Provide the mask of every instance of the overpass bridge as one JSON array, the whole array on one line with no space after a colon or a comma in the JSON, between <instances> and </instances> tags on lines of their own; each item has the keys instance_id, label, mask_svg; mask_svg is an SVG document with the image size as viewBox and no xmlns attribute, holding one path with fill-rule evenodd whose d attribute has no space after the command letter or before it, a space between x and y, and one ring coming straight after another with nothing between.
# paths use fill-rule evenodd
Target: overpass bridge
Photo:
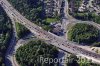
<instances>
[{"instance_id":1,"label":"overpass bridge","mask_svg":"<svg viewBox=\"0 0 100 66\"><path fill-rule=\"evenodd\" d=\"M53 34L44 30L40 27L36 25L27 19L23 16L15 9L13 7L7 0L0 0L0 4L3 8L9 17L15 19L20 23L30 30L31 32L35 34L35 36L37 36L39 38L47 41L51 44L63 50L74 54L79 56L86 57L88 59L90 59L94 62L100 63L100 55L96 53L94 53L85 49L80 48L80 47L72 42L67 41L67 40Z\"/></svg>"}]
</instances>

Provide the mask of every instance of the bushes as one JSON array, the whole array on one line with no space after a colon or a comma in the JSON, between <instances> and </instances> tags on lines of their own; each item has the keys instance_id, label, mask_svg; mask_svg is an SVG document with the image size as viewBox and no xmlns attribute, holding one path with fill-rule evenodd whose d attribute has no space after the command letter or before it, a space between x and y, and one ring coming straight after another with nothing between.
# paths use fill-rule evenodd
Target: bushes
<instances>
[{"instance_id":1,"label":"bushes","mask_svg":"<svg viewBox=\"0 0 100 66\"><path fill-rule=\"evenodd\" d=\"M20 24L16 22L16 29L18 37L18 38L22 38L31 32L27 29L27 28Z\"/></svg>"},{"instance_id":2,"label":"bushes","mask_svg":"<svg viewBox=\"0 0 100 66\"><path fill-rule=\"evenodd\" d=\"M96 41L98 39L99 35L99 30L94 27L91 25L79 23L75 24L68 32L68 39L72 41L74 41L80 43L92 43Z\"/></svg>"},{"instance_id":3,"label":"bushes","mask_svg":"<svg viewBox=\"0 0 100 66\"><path fill-rule=\"evenodd\" d=\"M42 66L54 66L54 64L51 64L40 62L36 59L40 59L38 58L41 57L41 56L45 58L53 58L57 57L58 51L59 50L55 49L57 48L50 45L48 45L42 41L38 40L33 40L35 41L30 41L29 43L25 45L20 47L17 51L16 56L16 58L19 64L21 64L21 66L36 66L34 65L39 66L37 65Z\"/></svg>"}]
</instances>

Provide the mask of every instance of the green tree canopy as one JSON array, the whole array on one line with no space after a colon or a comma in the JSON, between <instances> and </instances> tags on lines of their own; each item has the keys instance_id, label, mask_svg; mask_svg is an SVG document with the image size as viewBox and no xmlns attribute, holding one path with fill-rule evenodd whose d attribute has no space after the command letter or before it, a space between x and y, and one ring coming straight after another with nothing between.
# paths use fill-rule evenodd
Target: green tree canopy
<instances>
[{"instance_id":1,"label":"green tree canopy","mask_svg":"<svg viewBox=\"0 0 100 66\"><path fill-rule=\"evenodd\" d=\"M5 66L4 61L5 56L4 58L4 56L7 48L9 46L10 40L12 36L12 26L11 21L1 6L0 7L0 66Z\"/></svg>"},{"instance_id":2,"label":"green tree canopy","mask_svg":"<svg viewBox=\"0 0 100 66\"><path fill-rule=\"evenodd\" d=\"M68 32L68 39L75 42L82 43L92 43L96 41L98 39L99 35L99 30L95 27L94 27L91 25L80 23L78 23L74 25Z\"/></svg>"},{"instance_id":3,"label":"green tree canopy","mask_svg":"<svg viewBox=\"0 0 100 66\"><path fill-rule=\"evenodd\" d=\"M45 63L38 61L39 57L50 58L54 59L54 58L58 57L57 54L58 56L58 51L56 47L52 46L47 44L42 41L38 40L35 40L31 41L25 45L20 47L17 51L16 56L16 58L18 62L21 66L54 66L55 64L54 63L50 63L49 65L49 63Z\"/></svg>"}]
</instances>

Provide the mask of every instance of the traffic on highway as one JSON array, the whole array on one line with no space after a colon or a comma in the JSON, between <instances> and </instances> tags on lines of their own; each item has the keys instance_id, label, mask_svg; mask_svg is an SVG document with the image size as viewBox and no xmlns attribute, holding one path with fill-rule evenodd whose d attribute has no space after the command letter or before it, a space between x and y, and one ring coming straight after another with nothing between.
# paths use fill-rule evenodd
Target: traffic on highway
<instances>
[{"instance_id":1,"label":"traffic on highway","mask_svg":"<svg viewBox=\"0 0 100 66\"><path fill-rule=\"evenodd\" d=\"M63 50L74 54L77 55L83 56L87 58L91 58L91 60L96 62L99 63L100 63L99 59L100 61L100 55L96 53L94 53L85 49L80 48L79 46L71 42L67 41L67 40L53 34L44 30L40 27L34 24L23 16L15 9L14 9L10 3L6 0L0 0L0 4L4 9L9 16L9 17L14 18L18 21L17 22L21 23L22 24L26 27L33 33L36 34L34 35L41 39L47 40L48 42L49 43Z\"/></svg>"}]
</instances>

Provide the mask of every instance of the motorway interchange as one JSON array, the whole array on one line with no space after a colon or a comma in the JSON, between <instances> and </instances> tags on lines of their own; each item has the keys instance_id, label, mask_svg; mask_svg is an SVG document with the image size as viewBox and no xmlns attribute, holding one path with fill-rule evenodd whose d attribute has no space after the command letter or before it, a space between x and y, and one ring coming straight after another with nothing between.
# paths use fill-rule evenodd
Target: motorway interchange
<instances>
[{"instance_id":1,"label":"motorway interchange","mask_svg":"<svg viewBox=\"0 0 100 66\"><path fill-rule=\"evenodd\" d=\"M11 6L13 5L9 5L11 4L6 0L0 0L0 4L4 9L10 18L12 18L18 20L18 22L22 24L26 27L33 33L36 34L34 35L41 39L43 39L47 41L49 42L47 43L50 43L55 46L65 51L72 53L76 55L82 56L87 58L90 59L95 62L100 63L99 59L100 61L100 55L87 50L81 48L77 45L71 42L67 41L67 40L53 34L44 30L40 27L34 24L27 19L23 16L15 9Z\"/></svg>"}]
</instances>

